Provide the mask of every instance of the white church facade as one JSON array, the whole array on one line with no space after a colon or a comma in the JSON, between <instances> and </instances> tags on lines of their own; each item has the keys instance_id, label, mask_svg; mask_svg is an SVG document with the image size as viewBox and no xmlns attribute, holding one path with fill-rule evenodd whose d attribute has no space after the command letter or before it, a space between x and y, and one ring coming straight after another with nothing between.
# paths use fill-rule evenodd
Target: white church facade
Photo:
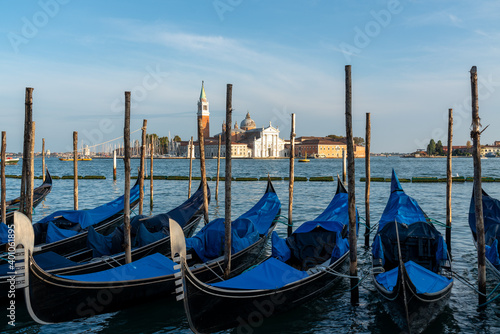
<instances>
[{"instance_id":1,"label":"white church facade","mask_svg":"<svg viewBox=\"0 0 500 334\"><path fill-rule=\"evenodd\" d=\"M288 156L285 149L285 141L280 136L280 130L269 122L269 126L265 127L257 128L255 122L251 118L248 111L245 118L239 125L237 121L231 129L232 151L232 157L237 158L276 158ZM209 135L209 115L209 103L205 91L203 82L198 103L198 109L197 118L202 119L202 131L205 143L205 157L210 158L217 157L218 147L218 138L220 135L222 140L221 147L221 156L225 157L225 122L222 126L223 131L211 137ZM189 142L181 142L180 155L189 157ZM194 155L199 158L199 146L195 141L194 148Z\"/></svg>"}]
</instances>

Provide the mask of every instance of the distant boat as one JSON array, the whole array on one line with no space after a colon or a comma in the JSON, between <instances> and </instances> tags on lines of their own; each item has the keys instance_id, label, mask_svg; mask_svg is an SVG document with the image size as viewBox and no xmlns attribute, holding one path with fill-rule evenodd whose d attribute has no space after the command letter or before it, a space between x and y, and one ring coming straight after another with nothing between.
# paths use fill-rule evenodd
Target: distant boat
<instances>
[{"instance_id":1,"label":"distant boat","mask_svg":"<svg viewBox=\"0 0 500 334\"><path fill-rule=\"evenodd\" d=\"M326 158L326 155L324 154L313 154L313 158L317 159L321 159Z\"/></svg>"},{"instance_id":2,"label":"distant boat","mask_svg":"<svg viewBox=\"0 0 500 334\"><path fill-rule=\"evenodd\" d=\"M92 161L92 158L88 157L89 158L78 158L78 161ZM59 158L60 161L74 161L74 159L72 158Z\"/></svg>"},{"instance_id":3,"label":"distant boat","mask_svg":"<svg viewBox=\"0 0 500 334\"><path fill-rule=\"evenodd\" d=\"M486 154L485 157L489 158L493 158L496 157L496 154L492 152L490 152Z\"/></svg>"},{"instance_id":4,"label":"distant boat","mask_svg":"<svg viewBox=\"0 0 500 334\"><path fill-rule=\"evenodd\" d=\"M15 165L19 162L19 158L7 157L6 158L5 164L8 165Z\"/></svg>"},{"instance_id":5,"label":"distant boat","mask_svg":"<svg viewBox=\"0 0 500 334\"><path fill-rule=\"evenodd\" d=\"M304 159L300 159L297 161L302 162L310 162L309 158L308 160L307 157L307 153L305 153L305 155Z\"/></svg>"}]
</instances>

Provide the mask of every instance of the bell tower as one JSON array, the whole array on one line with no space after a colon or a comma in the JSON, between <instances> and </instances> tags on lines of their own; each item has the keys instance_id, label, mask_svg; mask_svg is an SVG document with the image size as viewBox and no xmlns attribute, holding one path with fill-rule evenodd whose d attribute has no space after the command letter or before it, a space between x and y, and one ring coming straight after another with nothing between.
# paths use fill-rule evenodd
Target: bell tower
<instances>
[{"instance_id":1,"label":"bell tower","mask_svg":"<svg viewBox=\"0 0 500 334\"><path fill-rule=\"evenodd\" d=\"M206 96L204 88L204 81L202 81L202 85L201 89L200 96L198 103L198 107L197 118L202 120L202 127L203 137L206 138L210 137L209 120L209 103L206 97Z\"/></svg>"}]
</instances>

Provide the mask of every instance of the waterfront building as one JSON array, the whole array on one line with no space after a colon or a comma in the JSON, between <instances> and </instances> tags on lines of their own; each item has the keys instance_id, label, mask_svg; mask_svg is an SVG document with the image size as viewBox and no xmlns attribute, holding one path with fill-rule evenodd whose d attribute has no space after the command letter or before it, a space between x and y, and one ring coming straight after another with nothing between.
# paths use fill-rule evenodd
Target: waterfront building
<instances>
[{"instance_id":1,"label":"waterfront building","mask_svg":"<svg viewBox=\"0 0 500 334\"><path fill-rule=\"evenodd\" d=\"M202 122L202 127L203 137L205 138L209 138L210 136L210 124L209 117L210 119L209 107L209 103L207 98L206 95L204 87L204 83L202 80L202 85L200 95L198 102L197 123L200 118ZM195 127L198 128L198 122Z\"/></svg>"}]
</instances>

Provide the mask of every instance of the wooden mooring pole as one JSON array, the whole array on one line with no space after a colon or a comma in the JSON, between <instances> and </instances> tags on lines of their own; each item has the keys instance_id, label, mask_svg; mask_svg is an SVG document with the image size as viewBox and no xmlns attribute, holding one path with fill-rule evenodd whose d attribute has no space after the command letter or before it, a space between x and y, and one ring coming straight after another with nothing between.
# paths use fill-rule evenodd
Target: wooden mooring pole
<instances>
[{"instance_id":1,"label":"wooden mooring pole","mask_svg":"<svg viewBox=\"0 0 500 334\"><path fill-rule=\"evenodd\" d=\"M366 223L365 236L365 247L369 247L370 245L370 184L371 173L370 158L371 134L371 117L370 113L366 113L366 122L365 145L365 175L366 179L365 184L365 219Z\"/></svg>"},{"instance_id":2,"label":"wooden mooring pole","mask_svg":"<svg viewBox=\"0 0 500 334\"><path fill-rule=\"evenodd\" d=\"M203 200L204 214L205 224L208 224L209 220L208 209L208 199L207 182L206 177L205 160L204 137L204 130L201 117L198 120L198 137L200 157L200 161L201 179L203 192L204 202Z\"/></svg>"},{"instance_id":3,"label":"wooden mooring pole","mask_svg":"<svg viewBox=\"0 0 500 334\"><path fill-rule=\"evenodd\" d=\"M289 183L289 198L288 217L287 236L291 236L293 229L292 210L293 212L293 199L294 177L294 167L295 145L295 115L293 112L291 115L291 122L290 145L290 160Z\"/></svg>"},{"instance_id":4,"label":"wooden mooring pole","mask_svg":"<svg viewBox=\"0 0 500 334\"><path fill-rule=\"evenodd\" d=\"M152 137L151 136L150 153L150 210L154 209L153 208L153 183L154 185L153 178L153 167L154 147L154 142Z\"/></svg>"},{"instance_id":5,"label":"wooden mooring pole","mask_svg":"<svg viewBox=\"0 0 500 334\"><path fill-rule=\"evenodd\" d=\"M349 223L349 236L350 254L351 298L351 304L354 306L359 304L359 294L357 272L357 252L356 221L355 192L355 168L354 149L352 123L352 97L351 74L351 66L346 64L345 69L346 78L345 79L346 91L345 104L346 114L346 133L347 149L348 169L348 201Z\"/></svg>"},{"instance_id":6,"label":"wooden mooring pole","mask_svg":"<svg viewBox=\"0 0 500 334\"><path fill-rule=\"evenodd\" d=\"M343 162L342 169L342 177L343 183L346 183L346 150L342 150L342 158Z\"/></svg>"},{"instance_id":7,"label":"wooden mooring pole","mask_svg":"<svg viewBox=\"0 0 500 334\"><path fill-rule=\"evenodd\" d=\"M73 135L73 147L74 177L74 210L78 210L78 152L77 148L78 142L78 132L74 130Z\"/></svg>"},{"instance_id":8,"label":"wooden mooring pole","mask_svg":"<svg viewBox=\"0 0 500 334\"><path fill-rule=\"evenodd\" d=\"M227 84L226 101L226 113L225 150L226 148L225 157L225 238L224 261L224 276L226 280L229 276L231 269L231 198L232 164L231 166L232 150L231 130L232 118L232 84Z\"/></svg>"},{"instance_id":9,"label":"wooden mooring pole","mask_svg":"<svg viewBox=\"0 0 500 334\"><path fill-rule=\"evenodd\" d=\"M32 116L33 112L32 108L33 104L33 88L27 87L25 94L25 123L24 132L23 155L23 162L22 169L20 211L23 212L31 221L32 215L32 209L33 199L31 195L32 193L33 184L31 172L31 149L33 138L33 127Z\"/></svg>"},{"instance_id":10,"label":"wooden mooring pole","mask_svg":"<svg viewBox=\"0 0 500 334\"><path fill-rule=\"evenodd\" d=\"M5 175L6 153L6 132L2 130L1 153L1 164L0 168L1 188L0 203L1 213L2 222L6 223L6 184Z\"/></svg>"},{"instance_id":11,"label":"wooden mooring pole","mask_svg":"<svg viewBox=\"0 0 500 334\"><path fill-rule=\"evenodd\" d=\"M145 119L143 120L142 133L141 158L140 163L140 167L139 184L140 188L139 199L139 209L138 211L141 216L143 213L144 191L144 184L145 166L146 144L146 140L147 120Z\"/></svg>"},{"instance_id":12,"label":"wooden mooring pole","mask_svg":"<svg viewBox=\"0 0 500 334\"><path fill-rule=\"evenodd\" d=\"M451 235L452 213L452 206L451 202L452 190L452 149L453 127L453 109L449 109L448 118L448 140L447 163L447 176L446 199L446 240L448 253L451 261Z\"/></svg>"},{"instance_id":13,"label":"wooden mooring pole","mask_svg":"<svg viewBox=\"0 0 500 334\"><path fill-rule=\"evenodd\" d=\"M189 164L189 175L188 194L188 198L192 197L191 196L192 177L192 163L194 152L193 148L194 146L193 135L189 143L188 152L190 161Z\"/></svg>"},{"instance_id":14,"label":"wooden mooring pole","mask_svg":"<svg viewBox=\"0 0 500 334\"><path fill-rule=\"evenodd\" d=\"M471 75L472 112L472 126L471 137L473 141L474 184L475 211L476 223L477 246L478 262L478 275L479 305L486 303L486 282L485 249L485 242L482 197L481 172L480 145L480 123L478 103L477 67L473 66L470 71Z\"/></svg>"},{"instance_id":15,"label":"wooden mooring pole","mask_svg":"<svg viewBox=\"0 0 500 334\"><path fill-rule=\"evenodd\" d=\"M116 167L116 148L113 152L113 179L115 182L117 178Z\"/></svg>"},{"instance_id":16,"label":"wooden mooring pole","mask_svg":"<svg viewBox=\"0 0 500 334\"><path fill-rule=\"evenodd\" d=\"M124 136L124 170L125 178L124 201L124 239L125 257L126 263L131 263L131 252L130 221L130 101L131 95L129 91L125 91L125 113Z\"/></svg>"},{"instance_id":17,"label":"wooden mooring pole","mask_svg":"<svg viewBox=\"0 0 500 334\"><path fill-rule=\"evenodd\" d=\"M218 139L218 150L217 161L217 165L216 184L216 191L215 198L218 203L218 197L219 183L220 165L221 146L221 140L222 134L221 134Z\"/></svg>"},{"instance_id":18,"label":"wooden mooring pole","mask_svg":"<svg viewBox=\"0 0 500 334\"><path fill-rule=\"evenodd\" d=\"M27 191L29 194L27 202L30 209L30 220L33 211L34 197L34 159L35 143L36 123L32 121L32 138L31 142L30 159L30 177L28 185Z\"/></svg>"},{"instance_id":19,"label":"wooden mooring pole","mask_svg":"<svg viewBox=\"0 0 500 334\"><path fill-rule=\"evenodd\" d=\"M45 138L42 138L42 182L46 181L45 180L45 147Z\"/></svg>"}]
</instances>

